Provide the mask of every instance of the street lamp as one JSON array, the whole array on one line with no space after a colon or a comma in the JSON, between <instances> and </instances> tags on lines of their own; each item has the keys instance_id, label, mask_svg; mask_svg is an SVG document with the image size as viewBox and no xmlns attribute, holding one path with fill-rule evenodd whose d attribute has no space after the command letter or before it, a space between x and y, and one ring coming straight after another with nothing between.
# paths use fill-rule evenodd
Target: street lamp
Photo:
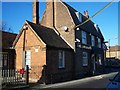
<instances>
[{"instance_id":1,"label":"street lamp","mask_svg":"<svg viewBox=\"0 0 120 90\"><path fill-rule=\"evenodd\" d=\"M103 72L105 72L105 67L107 63L106 62L106 55L107 45L105 44L108 44L108 41L104 41L103 43L104 55L104 65Z\"/></svg>"}]
</instances>

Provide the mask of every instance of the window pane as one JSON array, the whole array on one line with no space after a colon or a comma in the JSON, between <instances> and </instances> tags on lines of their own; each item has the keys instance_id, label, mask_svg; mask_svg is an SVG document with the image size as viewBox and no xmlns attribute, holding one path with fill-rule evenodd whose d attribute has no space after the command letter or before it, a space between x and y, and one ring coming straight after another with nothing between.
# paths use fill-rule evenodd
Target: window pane
<instances>
[{"instance_id":1,"label":"window pane","mask_svg":"<svg viewBox=\"0 0 120 90\"><path fill-rule=\"evenodd\" d=\"M82 57L83 61L83 66L87 66L88 64L88 57L87 52L83 52L83 59Z\"/></svg>"},{"instance_id":2,"label":"window pane","mask_svg":"<svg viewBox=\"0 0 120 90\"><path fill-rule=\"evenodd\" d=\"M65 67L65 63L64 59L65 59L64 51L61 51L60 49L59 54L59 64L58 62L59 68L64 68Z\"/></svg>"},{"instance_id":3,"label":"window pane","mask_svg":"<svg viewBox=\"0 0 120 90\"><path fill-rule=\"evenodd\" d=\"M7 66L8 56L8 55L4 53L3 56L4 61L3 59L4 62L4 66Z\"/></svg>"},{"instance_id":4,"label":"window pane","mask_svg":"<svg viewBox=\"0 0 120 90\"><path fill-rule=\"evenodd\" d=\"M98 47L101 48L101 40L102 39L98 38Z\"/></svg>"},{"instance_id":5,"label":"window pane","mask_svg":"<svg viewBox=\"0 0 120 90\"><path fill-rule=\"evenodd\" d=\"M27 64L30 69L31 67L30 68L31 63L31 52L32 51L28 50L26 52L26 66Z\"/></svg>"},{"instance_id":6,"label":"window pane","mask_svg":"<svg viewBox=\"0 0 120 90\"><path fill-rule=\"evenodd\" d=\"M98 59L99 65L102 65L102 58L100 53L98 56Z\"/></svg>"},{"instance_id":7,"label":"window pane","mask_svg":"<svg viewBox=\"0 0 120 90\"><path fill-rule=\"evenodd\" d=\"M86 33L87 32L82 31L82 44L87 44Z\"/></svg>"},{"instance_id":8,"label":"window pane","mask_svg":"<svg viewBox=\"0 0 120 90\"><path fill-rule=\"evenodd\" d=\"M95 45L94 36L92 34L91 38L91 42L93 47Z\"/></svg>"}]
</instances>

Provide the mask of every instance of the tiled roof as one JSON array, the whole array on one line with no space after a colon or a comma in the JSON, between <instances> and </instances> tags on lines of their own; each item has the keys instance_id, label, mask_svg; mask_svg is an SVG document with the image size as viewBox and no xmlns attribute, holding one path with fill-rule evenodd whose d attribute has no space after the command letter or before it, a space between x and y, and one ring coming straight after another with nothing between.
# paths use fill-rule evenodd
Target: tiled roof
<instances>
[{"instance_id":1,"label":"tiled roof","mask_svg":"<svg viewBox=\"0 0 120 90\"><path fill-rule=\"evenodd\" d=\"M99 28L97 32L96 27L95 29L94 24L91 20L86 23L80 26L80 28L87 32L97 36L97 37L102 38L103 38L103 36ZM74 22L75 22L76 25L80 24L80 23L75 13L75 12L79 12L73 8L69 5L64 2L63 1L64 5L66 5L69 10L69 12L70 12ZM88 18L83 15L82 14L82 18L83 22L88 19Z\"/></svg>"},{"instance_id":2,"label":"tiled roof","mask_svg":"<svg viewBox=\"0 0 120 90\"><path fill-rule=\"evenodd\" d=\"M88 22L80 26L80 28L84 29L85 31L90 33L98 37L103 38L103 36L98 26L98 32L96 29L93 22L90 20ZM87 19L84 15L83 17L83 21L86 21Z\"/></svg>"},{"instance_id":3,"label":"tiled roof","mask_svg":"<svg viewBox=\"0 0 120 90\"><path fill-rule=\"evenodd\" d=\"M2 48L7 49L11 47L12 47L13 42L15 39L17 35L17 34L3 31L1 31L0 32L2 32Z\"/></svg>"},{"instance_id":4,"label":"tiled roof","mask_svg":"<svg viewBox=\"0 0 120 90\"><path fill-rule=\"evenodd\" d=\"M43 41L46 45L50 47L63 48L71 49L69 45L55 32L52 28L48 28L44 26L32 23L32 22L27 21L28 23L36 33Z\"/></svg>"}]
</instances>

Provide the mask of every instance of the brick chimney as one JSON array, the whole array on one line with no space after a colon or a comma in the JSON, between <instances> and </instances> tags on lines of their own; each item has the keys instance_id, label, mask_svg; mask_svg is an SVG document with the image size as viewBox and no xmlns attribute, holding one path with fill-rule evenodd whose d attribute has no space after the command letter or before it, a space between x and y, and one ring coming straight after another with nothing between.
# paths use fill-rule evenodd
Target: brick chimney
<instances>
[{"instance_id":1,"label":"brick chimney","mask_svg":"<svg viewBox=\"0 0 120 90\"><path fill-rule=\"evenodd\" d=\"M46 16L47 14L46 19L46 25L49 27L53 27L54 25L54 0L46 0L46 13L47 11Z\"/></svg>"},{"instance_id":2,"label":"brick chimney","mask_svg":"<svg viewBox=\"0 0 120 90\"><path fill-rule=\"evenodd\" d=\"M33 23L38 24L39 24L39 4L38 0L34 0L33 5L32 3L33 13L32 11L33 17Z\"/></svg>"}]
</instances>

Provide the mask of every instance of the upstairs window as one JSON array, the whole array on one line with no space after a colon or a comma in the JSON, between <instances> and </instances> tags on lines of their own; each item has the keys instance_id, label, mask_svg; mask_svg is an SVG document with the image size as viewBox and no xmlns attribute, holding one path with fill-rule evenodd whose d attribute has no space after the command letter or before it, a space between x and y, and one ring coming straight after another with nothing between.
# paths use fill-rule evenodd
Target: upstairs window
<instances>
[{"instance_id":1,"label":"upstairs window","mask_svg":"<svg viewBox=\"0 0 120 90\"><path fill-rule=\"evenodd\" d=\"M98 47L101 48L101 40L102 39L98 38Z\"/></svg>"},{"instance_id":2,"label":"upstairs window","mask_svg":"<svg viewBox=\"0 0 120 90\"><path fill-rule=\"evenodd\" d=\"M77 17L78 18L81 23L82 21L82 14L78 12L75 12Z\"/></svg>"},{"instance_id":3,"label":"upstairs window","mask_svg":"<svg viewBox=\"0 0 120 90\"><path fill-rule=\"evenodd\" d=\"M59 64L58 68L65 68L65 52L61 50L59 52L59 57L58 66Z\"/></svg>"},{"instance_id":4,"label":"upstairs window","mask_svg":"<svg viewBox=\"0 0 120 90\"><path fill-rule=\"evenodd\" d=\"M86 32L82 31L82 44L87 44L87 37Z\"/></svg>"},{"instance_id":5,"label":"upstairs window","mask_svg":"<svg viewBox=\"0 0 120 90\"><path fill-rule=\"evenodd\" d=\"M93 35L91 35L91 45L94 46L95 46L95 40Z\"/></svg>"}]
</instances>

